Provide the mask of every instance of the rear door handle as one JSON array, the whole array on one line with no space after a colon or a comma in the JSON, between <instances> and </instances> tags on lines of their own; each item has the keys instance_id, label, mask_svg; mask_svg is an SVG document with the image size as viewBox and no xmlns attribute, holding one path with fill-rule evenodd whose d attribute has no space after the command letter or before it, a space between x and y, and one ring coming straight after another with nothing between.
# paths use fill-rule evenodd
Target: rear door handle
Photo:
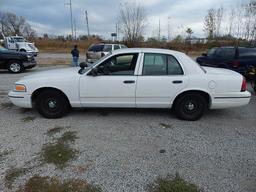
<instances>
[{"instance_id":1,"label":"rear door handle","mask_svg":"<svg viewBox=\"0 0 256 192\"><path fill-rule=\"evenodd\" d=\"M123 82L123 83L128 84L134 84L136 82L133 80L126 80L124 81Z\"/></svg>"},{"instance_id":2,"label":"rear door handle","mask_svg":"<svg viewBox=\"0 0 256 192\"><path fill-rule=\"evenodd\" d=\"M184 82L181 80L175 80L171 82L174 84L180 84Z\"/></svg>"}]
</instances>

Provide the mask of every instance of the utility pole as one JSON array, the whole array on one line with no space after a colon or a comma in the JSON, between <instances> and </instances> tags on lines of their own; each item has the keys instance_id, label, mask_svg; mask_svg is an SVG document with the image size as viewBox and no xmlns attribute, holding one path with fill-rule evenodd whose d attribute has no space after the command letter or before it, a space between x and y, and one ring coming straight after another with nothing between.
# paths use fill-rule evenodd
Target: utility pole
<instances>
[{"instance_id":1,"label":"utility pole","mask_svg":"<svg viewBox=\"0 0 256 192\"><path fill-rule=\"evenodd\" d=\"M76 21L74 17L74 39L76 40L77 39L77 35L76 22Z\"/></svg>"},{"instance_id":2,"label":"utility pole","mask_svg":"<svg viewBox=\"0 0 256 192\"><path fill-rule=\"evenodd\" d=\"M160 18L159 20L159 27L158 38L160 42L161 36L161 27Z\"/></svg>"},{"instance_id":3,"label":"utility pole","mask_svg":"<svg viewBox=\"0 0 256 192\"><path fill-rule=\"evenodd\" d=\"M87 10L85 11L86 19L87 28L88 38L90 37L89 23L88 18L88 14Z\"/></svg>"},{"instance_id":4,"label":"utility pole","mask_svg":"<svg viewBox=\"0 0 256 192\"><path fill-rule=\"evenodd\" d=\"M118 28L118 23L116 23L116 41L118 41L118 31L119 33Z\"/></svg>"},{"instance_id":5,"label":"utility pole","mask_svg":"<svg viewBox=\"0 0 256 192\"><path fill-rule=\"evenodd\" d=\"M170 21L171 17L169 15L168 20L168 43L170 40Z\"/></svg>"},{"instance_id":6,"label":"utility pole","mask_svg":"<svg viewBox=\"0 0 256 192\"><path fill-rule=\"evenodd\" d=\"M66 3L63 5L67 5L70 6L70 15L71 27L72 41L74 36L73 23L73 19L72 6L72 1L70 0L70 3Z\"/></svg>"}]
</instances>

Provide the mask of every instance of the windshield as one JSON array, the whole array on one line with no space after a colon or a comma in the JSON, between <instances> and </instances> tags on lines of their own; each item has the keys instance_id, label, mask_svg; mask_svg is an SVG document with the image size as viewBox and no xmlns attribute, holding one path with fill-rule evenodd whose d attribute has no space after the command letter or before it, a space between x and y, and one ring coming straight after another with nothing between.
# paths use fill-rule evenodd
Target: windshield
<instances>
[{"instance_id":1,"label":"windshield","mask_svg":"<svg viewBox=\"0 0 256 192\"><path fill-rule=\"evenodd\" d=\"M217 48L213 48L209 50L207 54L207 56L213 56Z\"/></svg>"},{"instance_id":2,"label":"windshield","mask_svg":"<svg viewBox=\"0 0 256 192\"><path fill-rule=\"evenodd\" d=\"M16 42L25 42L26 40L22 37L13 37L13 40Z\"/></svg>"},{"instance_id":3,"label":"windshield","mask_svg":"<svg viewBox=\"0 0 256 192\"><path fill-rule=\"evenodd\" d=\"M81 74L83 74L89 70L93 68L104 60L111 55L112 55L112 52L110 52L103 57L98 60L88 67L86 68L85 69Z\"/></svg>"}]
</instances>

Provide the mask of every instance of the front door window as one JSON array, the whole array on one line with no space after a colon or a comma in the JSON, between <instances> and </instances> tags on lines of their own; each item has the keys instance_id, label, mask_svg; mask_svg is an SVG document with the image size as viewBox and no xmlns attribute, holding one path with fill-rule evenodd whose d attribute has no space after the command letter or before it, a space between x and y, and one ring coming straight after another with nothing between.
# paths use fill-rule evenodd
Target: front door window
<instances>
[{"instance_id":1,"label":"front door window","mask_svg":"<svg viewBox=\"0 0 256 192\"><path fill-rule=\"evenodd\" d=\"M99 75L134 75L134 73L138 56L138 54L124 54L120 55L117 55L110 58L101 64L97 67Z\"/></svg>"}]
</instances>

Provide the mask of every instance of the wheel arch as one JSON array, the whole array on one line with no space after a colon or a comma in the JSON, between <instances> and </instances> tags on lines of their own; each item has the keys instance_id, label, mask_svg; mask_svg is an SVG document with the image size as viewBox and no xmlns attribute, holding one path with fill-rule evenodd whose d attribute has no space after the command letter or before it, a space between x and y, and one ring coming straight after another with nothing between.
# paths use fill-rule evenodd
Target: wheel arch
<instances>
[{"instance_id":1,"label":"wheel arch","mask_svg":"<svg viewBox=\"0 0 256 192\"><path fill-rule=\"evenodd\" d=\"M206 99L208 106L206 107L210 108L212 101L211 97L209 93L203 90L191 89L193 90L186 90L182 92L177 95L176 96L172 103L172 106L175 106L176 102L178 99L179 98L184 95L187 94L194 93L202 95L205 99L206 97Z\"/></svg>"},{"instance_id":2,"label":"wheel arch","mask_svg":"<svg viewBox=\"0 0 256 192\"><path fill-rule=\"evenodd\" d=\"M19 51L20 52L26 52L28 51L24 48L20 48Z\"/></svg>"},{"instance_id":3,"label":"wheel arch","mask_svg":"<svg viewBox=\"0 0 256 192\"><path fill-rule=\"evenodd\" d=\"M40 93L44 92L45 91L55 91L63 95L68 102L69 105L71 106L69 99L65 93L61 90L57 88L53 87L43 87L39 88L34 91L33 92L31 98L32 105L34 108L36 101L36 100Z\"/></svg>"},{"instance_id":4,"label":"wheel arch","mask_svg":"<svg viewBox=\"0 0 256 192\"><path fill-rule=\"evenodd\" d=\"M12 58L14 59L7 59L4 64L4 67L7 69L11 62L17 61L23 65L23 63L21 59L17 58Z\"/></svg>"}]
</instances>

